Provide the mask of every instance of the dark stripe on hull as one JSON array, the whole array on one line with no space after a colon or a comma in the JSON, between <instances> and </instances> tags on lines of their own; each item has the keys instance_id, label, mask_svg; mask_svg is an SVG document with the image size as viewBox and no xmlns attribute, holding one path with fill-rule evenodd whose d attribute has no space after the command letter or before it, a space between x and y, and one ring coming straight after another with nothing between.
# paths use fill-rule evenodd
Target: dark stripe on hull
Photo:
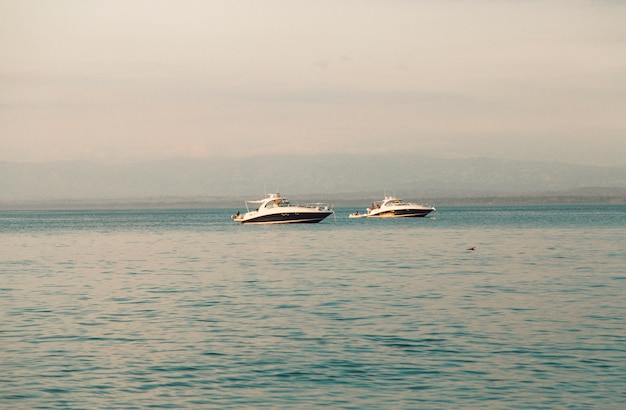
<instances>
[{"instance_id":1,"label":"dark stripe on hull","mask_svg":"<svg viewBox=\"0 0 626 410\"><path fill-rule=\"evenodd\" d=\"M424 217L428 215L432 211L431 209L419 210L409 209L404 210L394 210L373 215L373 217L389 218L410 217Z\"/></svg>"},{"instance_id":2,"label":"dark stripe on hull","mask_svg":"<svg viewBox=\"0 0 626 410\"><path fill-rule=\"evenodd\" d=\"M310 213L292 213L280 214L280 213L269 215L260 216L256 218L241 222L243 223L263 223L268 224L291 223L319 223L333 212L312 212Z\"/></svg>"}]
</instances>

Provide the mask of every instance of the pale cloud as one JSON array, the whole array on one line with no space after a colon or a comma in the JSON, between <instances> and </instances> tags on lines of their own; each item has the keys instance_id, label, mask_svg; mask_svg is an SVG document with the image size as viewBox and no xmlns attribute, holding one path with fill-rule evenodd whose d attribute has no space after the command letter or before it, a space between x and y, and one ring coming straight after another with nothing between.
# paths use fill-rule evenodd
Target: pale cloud
<instances>
[{"instance_id":1,"label":"pale cloud","mask_svg":"<svg viewBox=\"0 0 626 410\"><path fill-rule=\"evenodd\" d=\"M0 3L0 160L95 159L142 159L175 156L238 156L265 153L384 152L411 151L444 156L487 155L626 165L626 142L626 25L626 6L617 2L579 1L530 2L508 1L263 1L124 1L62 0L51 2L17 0Z\"/></svg>"}]
</instances>

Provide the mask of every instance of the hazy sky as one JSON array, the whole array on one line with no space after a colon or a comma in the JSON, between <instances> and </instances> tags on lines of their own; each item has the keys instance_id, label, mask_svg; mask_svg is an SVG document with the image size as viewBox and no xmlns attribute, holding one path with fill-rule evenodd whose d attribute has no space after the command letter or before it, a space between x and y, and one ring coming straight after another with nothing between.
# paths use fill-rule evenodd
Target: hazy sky
<instances>
[{"instance_id":1,"label":"hazy sky","mask_svg":"<svg viewBox=\"0 0 626 410\"><path fill-rule=\"evenodd\" d=\"M133 160L174 157L244 156L271 153L418 152L427 155L451 157L481 156L626 166L626 1L530 1L293 0L225 1L153 0L0 0L0 161L91 160Z\"/></svg>"}]
</instances>

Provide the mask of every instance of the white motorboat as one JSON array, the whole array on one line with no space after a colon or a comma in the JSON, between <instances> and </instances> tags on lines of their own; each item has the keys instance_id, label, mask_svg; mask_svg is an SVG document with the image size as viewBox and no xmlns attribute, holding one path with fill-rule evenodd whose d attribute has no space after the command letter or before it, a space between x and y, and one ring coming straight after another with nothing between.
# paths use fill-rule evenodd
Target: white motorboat
<instances>
[{"instance_id":1,"label":"white motorboat","mask_svg":"<svg viewBox=\"0 0 626 410\"><path fill-rule=\"evenodd\" d=\"M364 218L368 216L368 214L366 213L360 213L359 211L355 211L354 213L349 214L349 218Z\"/></svg>"},{"instance_id":2,"label":"white motorboat","mask_svg":"<svg viewBox=\"0 0 626 410\"><path fill-rule=\"evenodd\" d=\"M290 223L318 223L334 212L332 205L325 204L321 203L309 204L303 206L291 204L286 198L281 197L279 193L273 193L264 199L260 200L245 201L247 211L243 214L238 212L230 217L235 221L243 223L275 224ZM255 209L250 211L250 204L259 206Z\"/></svg>"},{"instance_id":3,"label":"white motorboat","mask_svg":"<svg viewBox=\"0 0 626 410\"><path fill-rule=\"evenodd\" d=\"M435 212L435 207L408 202L405 201L392 196L386 196L383 200L375 203L369 208L368 207L365 214L354 213L349 216L351 218L356 218L365 216L368 217L391 218L412 217L424 217L434 210Z\"/></svg>"}]
</instances>

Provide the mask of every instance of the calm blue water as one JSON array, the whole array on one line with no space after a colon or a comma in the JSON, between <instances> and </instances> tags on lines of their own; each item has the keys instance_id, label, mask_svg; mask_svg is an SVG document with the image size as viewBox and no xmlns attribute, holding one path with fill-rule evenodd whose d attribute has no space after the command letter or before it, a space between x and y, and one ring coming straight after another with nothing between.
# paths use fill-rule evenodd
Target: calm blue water
<instances>
[{"instance_id":1,"label":"calm blue water","mask_svg":"<svg viewBox=\"0 0 626 410\"><path fill-rule=\"evenodd\" d=\"M372 408L623 409L626 405L626 205L586 205L529 207L442 207L433 218L400 220L348 220L347 215L356 209L338 209L336 222L331 218L317 225L243 226L229 221L230 210L38 211L0 211L0 408Z\"/></svg>"}]
</instances>

